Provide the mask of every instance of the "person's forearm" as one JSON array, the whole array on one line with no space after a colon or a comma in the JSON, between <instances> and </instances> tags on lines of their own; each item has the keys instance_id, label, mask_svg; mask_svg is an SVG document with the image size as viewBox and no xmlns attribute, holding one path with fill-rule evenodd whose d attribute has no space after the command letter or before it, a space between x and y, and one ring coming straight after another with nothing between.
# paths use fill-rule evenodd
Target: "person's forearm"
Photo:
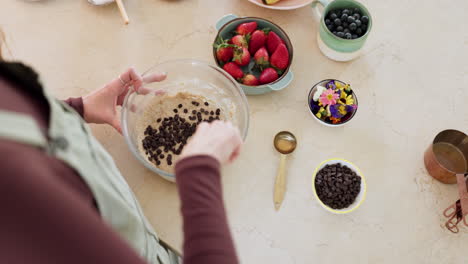
<instances>
[{"instance_id":1,"label":"person's forearm","mask_svg":"<svg viewBox=\"0 0 468 264\"><path fill-rule=\"evenodd\" d=\"M231 235L228 225L222 195L220 173L220 166L218 161L208 156L195 156L186 158L177 163L176 168L176 178L182 205L181 207L184 225L184 264L237 264L238 261Z\"/></svg>"},{"instance_id":2,"label":"person's forearm","mask_svg":"<svg viewBox=\"0 0 468 264\"><path fill-rule=\"evenodd\" d=\"M66 103L70 106L77 112L81 115L80 116L84 118L84 110L83 101L82 97L78 97L76 98L71 97L63 101Z\"/></svg>"}]
</instances>

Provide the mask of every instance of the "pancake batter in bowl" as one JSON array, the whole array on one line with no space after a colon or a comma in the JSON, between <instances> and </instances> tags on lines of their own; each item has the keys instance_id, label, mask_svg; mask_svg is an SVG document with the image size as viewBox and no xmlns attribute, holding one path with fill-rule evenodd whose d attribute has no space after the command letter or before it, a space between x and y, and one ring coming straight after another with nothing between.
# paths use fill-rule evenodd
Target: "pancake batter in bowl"
<instances>
[{"instance_id":1,"label":"pancake batter in bowl","mask_svg":"<svg viewBox=\"0 0 468 264\"><path fill-rule=\"evenodd\" d=\"M156 167L170 173L174 173L174 166L185 145L189 139L196 130L197 125L203 122L211 122L217 120L226 120L226 116L222 108L215 103L202 96L192 94L185 92L180 92L174 95L164 95L154 97L137 122L138 147L141 154Z\"/></svg>"}]
</instances>

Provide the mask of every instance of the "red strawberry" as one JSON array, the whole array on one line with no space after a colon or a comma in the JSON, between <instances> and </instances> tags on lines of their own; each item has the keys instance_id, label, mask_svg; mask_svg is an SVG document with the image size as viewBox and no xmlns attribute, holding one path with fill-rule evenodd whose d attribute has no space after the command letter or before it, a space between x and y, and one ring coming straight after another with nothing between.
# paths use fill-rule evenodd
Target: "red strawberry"
<instances>
[{"instance_id":1,"label":"red strawberry","mask_svg":"<svg viewBox=\"0 0 468 264\"><path fill-rule=\"evenodd\" d=\"M265 84L270 83L278 79L278 73L272 68L266 68L261 74L259 79L261 84Z\"/></svg>"},{"instance_id":2,"label":"red strawberry","mask_svg":"<svg viewBox=\"0 0 468 264\"><path fill-rule=\"evenodd\" d=\"M251 35L249 45L249 51L251 54L255 54L255 52L263 46L265 45L267 38L268 29L265 29L261 30L257 30Z\"/></svg>"},{"instance_id":3,"label":"red strawberry","mask_svg":"<svg viewBox=\"0 0 468 264\"><path fill-rule=\"evenodd\" d=\"M289 64L289 53L287 48L284 44L280 44L277 48L276 50L271 57L271 59L270 61L272 66L278 69L283 70L287 68Z\"/></svg>"},{"instance_id":4,"label":"red strawberry","mask_svg":"<svg viewBox=\"0 0 468 264\"><path fill-rule=\"evenodd\" d=\"M257 65L262 69L269 66L269 56L267 50L266 51L265 47L262 47L255 53L254 58L254 60L256 64Z\"/></svg>"},{"instance_id":5,"label":"red strawberry","mask_svg":"<svg viewBox=\"0 0 468 264\"><path fill-rule=\"evenodd\" d=\"M241 35L237 35L233 37L232 38L231 40L233 44L238 46L240 47L244 47L248 48L248 40L246 36Z\"/></svg>"},{"instance_id":6,"label":"red strawberry","mask_svg":"<svg viewBox=\"0 0 468 264\"><path fill-rule=\"evenodd\" d=\"M250 61L250 54L247 48L243 47L245 48L237 48L234 52L234 57L233 61L239 65L242 66L248 65Z\"/></svg>"},{"instance_id":7,"label":"red strawberry","mask_svg":"<svg viewBox=\"0 0 468 264\"><path fill-rule=\"evenodd\" d=\"M234 45L232 45L225 43L221 43L223 44L216 45L216 55L219 61L225 62L229 61L233 58L234 52Z\"/></svg>"},{"instance_id":8,"label":"red strawberry","mask_svg":"<svg viewBox=\"0 0 468 264\"><path fill-rule=\"evenodd\" d=\"M257 22L251 22L247 23L243 23L238 26L236 30L237 33L243 35L247 35L245 34L251 33L255 31L257 27Z\"/></svg>"},{"instance_id":9,"label":"red strawberry","mask_svg":"<svg viewBox=\"0 0 468 264\"><path fill-rule=\"evenodd\" d=\"M284 45L284 42L277 34L272 31L270 32L269 33L267 39L267 48L269 53L272 54L274 53L279 44L283 43Z\"/></svg>"},{"instance_id":10,"label":"red strawberry","mask_svg":"<svg viewBox=\"0 0 468 264\"><path fill-rule=\"evenodd\" d=\"M255 86L259 85L259 81L258 80L255 76L251 74L248 74L244 76L243 80L243 84L250 86Z\"/></svg>"},{"instance_id":11,"label":"red strawberry","mask_svg":"<svg viewBox=\"0 0 468 264\"><path fill-rule=\"evenodd\" d=\"M223 69L236 79L241 79L244 75L243 71L240 68L236 63L232 62L229 62L224 65Z\"/></svg>"}]
</instances>

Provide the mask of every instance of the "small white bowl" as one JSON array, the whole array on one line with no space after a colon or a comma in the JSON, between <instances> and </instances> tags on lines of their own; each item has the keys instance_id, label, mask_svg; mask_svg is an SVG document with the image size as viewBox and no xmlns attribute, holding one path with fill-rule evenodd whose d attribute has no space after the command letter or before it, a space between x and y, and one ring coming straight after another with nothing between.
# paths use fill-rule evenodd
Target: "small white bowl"
<instances>
[{"instance_id":1,"label":"small white bowl","mask_svg":"<svg viewBox=\"0 0 468 264\"><path fill-rule=\"evenodd\" d=\"M337 81L344 85L346 84L345 82L335 79L325 79L315 84L309 91L307 99L308 100L307 104L309 111L315 120L321 124L328 127L339 127L344 125L351 121L355 116L359 107L358 99L357 98L356 94L353 89L352 94L357 108L355 109L350 118L345 121L341 123L337 124L328 123L323 120L319 118L314 114L312 110L311 103L313 96L317 89L319 85L323 86L330 81Z\"/></svg>"},{"instance_id":2,"label":"small white bowl","mask_svg":"<svg viewBox=\"0 0 468 264\"><path fill-rule=\"evenodd\" d=\"M367 187L365 179L359 168L349 161L343 159L337 158L333 158L324 161L317 166L312 177L312 188L315 196L320 205L329 212L337 214L345 214L350 213L357 209L362 204L365 199L366 195ZM315 184L315 179L318 172L327 165L333 165L335 164L340 164L343 166L345 165L358 174L361 178L361 187L360 192L353 203L349 207L341 209L334 209L324 204L320 199L316 191Z\"/></svg>"}]
</instances>

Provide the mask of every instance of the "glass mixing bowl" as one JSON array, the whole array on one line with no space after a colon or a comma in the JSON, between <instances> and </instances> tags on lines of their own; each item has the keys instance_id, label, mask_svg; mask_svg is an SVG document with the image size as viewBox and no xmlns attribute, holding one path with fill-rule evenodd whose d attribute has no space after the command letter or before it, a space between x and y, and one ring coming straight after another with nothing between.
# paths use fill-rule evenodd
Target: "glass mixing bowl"
<instances>
[{"instance_id":1,"label":"glass mixing bowl","mask_svg":"<svg viewBox=\"0 0 468 264\"><path fill-rule=\"evenodd\" d=\"M151 91L145 94L139 93L128 93L123 104L121 119L122 119L122 128L125 139L133 155L147 168L170 181L175 181L174 174L160 169L151 163L146 156L140 153L139 148L142 143L137 130L137 122L142 116L146 109L151 103L153 98L162 94L174 95L180 92L187 92L196 95L202 96L215 103L225 111L230 112L232 116L227 116L228 120L239 128L242 138L245 140L248 131L249 123L249 109L247 100L244 93L238 84L231 76L221 69L203 62L194 60L175 60L162 63L151 68L144 73L143 77L156 73L166 72L167 78L162 82L144 83L144 87Z\"/></svg>"}]
</instances>

